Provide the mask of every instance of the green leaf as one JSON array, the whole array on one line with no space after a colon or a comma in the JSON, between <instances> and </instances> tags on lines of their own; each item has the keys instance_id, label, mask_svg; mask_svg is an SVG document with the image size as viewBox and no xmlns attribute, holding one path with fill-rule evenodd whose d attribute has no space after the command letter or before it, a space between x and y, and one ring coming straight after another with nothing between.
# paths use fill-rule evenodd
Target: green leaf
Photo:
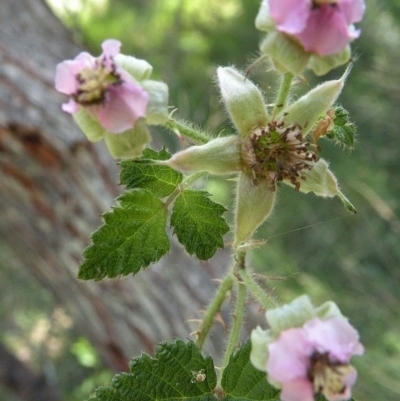
<instances>
[{"instance_id":1,"label":"green leaf","mask_svg":"<svg viewBox=\"0 0 400 401\"><path fill-rule=\"evenodd\" d=\"M201 260L206 260L212 257L215 253L217 249L223 247L223 240L222 236L229 231L229 227L224 219L221 215L227 210L221 205L216 203L209 199L209 195L206 191L184 190L178 197L175 202L171 218L171 225L174 229L179 241L190 255L194 254Z\"/></svg>"},{"instance_id":2,"label":"green leaf","mask_svg":"<svg viewBox=\"0 0 400 401\"><path fill-rule=\"evenodd\" d=\"M154 359L145 354L132 360L130 366L130 373L120 373L114 377L111 388L101 388L96 391L95 396L91 401L177 401L216 401L213 391L216 385L216 375L211 357L203 357L198 348L193 342L185 343L180 339L170 343L162 343L157 346Z\"/></svg>"},{"instance_id":3,"label":"green leaf","mask_svg":"<svg viewBox=\"0 0 400 401\"><path fill-rule=\"evenodd\" d=\"M152 160L166 160L171 157L170 153L163 149L158 152L148 148L143 151L143 156L139 159L122 161L121 166L120 181L129 189L143 188L151 191L156 197L164 197L171 194L181 182L183 178L182 174L167 166L161 166L152 164Z\"/></svg>"},{"instance_id":4,"label":"green leaf","mask_svg":"<svg viewBox=\"0 0 400 401\"><path fill-rule=\"evenodd\" d=\"M341 145L350 149L351 151L354 147L355 129L355 125L350 121L349 114L341 105L335 107L334 112L335 112L335 116L333 120L334 125L333 129L327 132L326 137Z\"/></svg>"},{"instance_id":5,"label":"green leaf","mask_svg":"<svg viewBox=\"0 0 400 401\"><path fill-rule=\"evenodd\" d=\"M266 378L266 374L254 368L249 359L252 344L248 342L235 353L231 356L228 364L223 373L221 385L226 395L224 396L223 401L269 401L279 401L279 391L270 385Z\"/></svg>"},{"instance_id":6,"label":"green leaf","mask_svg":"<svg viewBox=\"0 0 400 401\"><path fill-rule=\"evenodd\" d=\"M105 224L92 235L92 244L83 252L84 260L77 275L81 279L91 279L100 280L106 276L110 278L130 274L136 274L142 267L146 267L151 263L158 260L169 251L170 247L169 241L165 231L168 213L166 207L161 201L148 191L144 190L134 190L125 193L118 198L119 206L103 215Z\"/></svg>"}]
</instances>

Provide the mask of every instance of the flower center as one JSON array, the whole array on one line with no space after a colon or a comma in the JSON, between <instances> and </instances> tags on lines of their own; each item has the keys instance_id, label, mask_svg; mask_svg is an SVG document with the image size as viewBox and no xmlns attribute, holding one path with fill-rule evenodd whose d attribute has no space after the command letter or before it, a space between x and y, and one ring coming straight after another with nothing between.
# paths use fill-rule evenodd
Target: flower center
<instances>
[{"instance_id":1,"label":"flower center","mask_svg":"<svg viewBox=\"0 0 400 401\"><path fill-rule=\"evenodd\" d=\"M319 7L325 4L329 5L334 6L338 4L339 0L312 0L313 8Z\"/></svg>"},{"instance_id":2,"label":"flower center","mask_svg":"<svg viewBox=\"0 0 400 401\"><path fill-rule=\"evenodd\" d=\"M284 127L284 122L271 121L266 127L258 128L251 134L248 140L243 143L242 152L242 157L245 167L245 171L252 173L254 186L258 184L258 179L267 180L272 190L276 190L276 186L281 181L287 179L295 186L297 191L300 187L300 179L305 179L301 172L304 169L310 170L313 166L313 164L318 158L316 152L309 150L313 145L303 140L303 136L301 132L301 128L298 124L294 124Z\"/></svg>"},{"instance_id":3,"label":"flower center","mask_svg":"<svg viewBox=\"0 0 400 401\"><path fill-rule=\"evenodd\" d=\"M104 57L96 60L94 67L85 67L77 76L77 80L79 84L79 88L73 96L74 100L78 103L85 106L100 104L104 101L106 92L110 85L118 85L122 83L120 76L116 72L115 64L111 61L111 63L107 63Z\"/></svg>"},{"instance_id":4,"label":"flower center","mask_svg":"<svg viewBox=\"0 0 400 401\"><path fill-rule=\"evenodd\" d=\"M333 398L338 395L342 395L346 392L348 384L347 383L347 376L352 373L354 369L351 365L338 362L332 362L329 358L328 353L321 354L317 352L311 356L311 366L308 372L308 378L312 381L315 395L322 394L328 399Z\"/></svg>"}]
</instances>

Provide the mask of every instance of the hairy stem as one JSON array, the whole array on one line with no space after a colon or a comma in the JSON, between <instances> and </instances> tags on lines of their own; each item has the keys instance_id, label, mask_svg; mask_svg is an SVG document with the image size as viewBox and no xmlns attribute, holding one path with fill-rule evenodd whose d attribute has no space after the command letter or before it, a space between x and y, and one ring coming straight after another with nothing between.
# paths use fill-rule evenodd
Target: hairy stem
<instances>
[{"instance_id":1,"label":"hairy stem","mask_svg":"<svg viewBox=\"0 0 400 401\"><path fill-rule=\"evenodd\" d=\"M275 117L280 114L286 104L290 90L292 82L294 75L288 72L282 75L281 81L278 93L276 99L273 111L273 116Z\"/></svg>"},{"instance_id":2,"label":"hairy stem","mask_svg":"<svg viewBox=\"0 0 400 401\"><path fill-rule=\"evenodd\" d=\"M173 119L169 119L166 124L166 126L177 134L184 136L192 140L196 144L203 144L207 143L211 138L203 132L196 131L193 127L182 121L175 120Z\"/></svg>"},{"instance_id":3,"label":"hairy stem","mask_svg":"<svg viewBox=\"0 0 400 401\"><path fill-rule=\"evenodd\" d=\"M240 278L251 294L262 306L264 309L275 308L277 305L265 292L252 277L248 273L245 269L241 269L238 273Z\"/></svg>"},{"instance_id":4,"label":"hairy stem","mask_svg":"<svg viewBox=\"0 0 400 401\"><path fill-rule=\"evenodd\" d=\"M223 372L226 366L228 365L230 356L235 350L238 344L243 324L245 313L245 307L247 291L246 286L242 282L238 280L237 283L237 297L236 302L235 309L232 316L233 317L228 340L221 367L219 378L219 384L222 379ZM237 278L240 278L239 272L245 269L245 260L246 252L238 252L236 255L236 263L234 267L234 273Z\"/></svg>"},{"instance_id":5,"label":"hairy stem","mask_svg":"<svg viewBox=\"0 0 400 401\"><path fill-rule=\"evenodd\" d=\"M204 344L206 338L214 322L214 318L219 311L222 305L226 298L226 294L229 292L232 287L234 280L232 273L229 273L222 282L221 285L214 298L207 309L201 324L198 332L197 345L201 348Z\"/></svg>"},{"instance_id":6,"label":"hairy stem","mask_svg":"<svg viewBox=\"0 0 400 401\"><path fill-rule=\"evenodd\" d=\"M224 369L225 369L229 362L229 358L235 350L238 345L243 324L245 313L246 294L247 294L246 286L242 282L237 282L237 296L235 309L233 313L233 318L229 336L220 371L219 381L221 381Z\"/></svg>"}]
</instances>

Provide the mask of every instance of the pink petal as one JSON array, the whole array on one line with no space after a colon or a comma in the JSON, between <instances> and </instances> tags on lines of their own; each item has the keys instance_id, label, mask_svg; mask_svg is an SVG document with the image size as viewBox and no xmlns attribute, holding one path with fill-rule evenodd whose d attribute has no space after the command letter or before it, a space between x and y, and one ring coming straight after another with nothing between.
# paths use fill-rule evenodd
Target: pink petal
<instances>
[{"instance_id":1,"label":"pink petal","mask_svg":"<svg viewBox=\"0 0 400 401\"><path fill-rule=\"evenodd\" d=\"M116 133L120 133L132 128L137 120L146 115L148 100L148 94L138 85L132 82L125 82L118 86L110 86L107 92L107 97L103 107L98 108L97 115L98 119L102 126L109 132Z\"/></svg>"},{"instance_id":2,"label":"pink petal","mask_svg":"<svg viewBox=\"0 0 400 401\"><path fill-rule=\"evenodd\" d=\"M270 380L282 383L301 378L306 378L309 365L309 357L313 351L312 345L306 337L305 332L302 328L294 328L282 332L277 340L268 345L269 355L266 369L268 373Z\"/></svg>"},{"instance_id":3,"label":"pink petal","mask_svg":"<svg viewBox=\"0 0 400 401\"><path fill-rule=\"evenodd\" d=\"M323 56L339 53L349 43L349 31L348 26L342 14L336 9L328 5L324 5L311 11L307 24L304 30L296 36L306 50Z\"/></svg>"},{"instance_id":4,"label":"pink petal","mask_svg":"<svg viewBox=\"0 0 400 401\"><path fill-rule=\"evenodd\" d=\"M55 85L56 90L62 93L69 94L69 95L73 93L77 90L78 84L76 78L76 65L75 61L68 60L60 63L56 66Z\"/></svg>"},{"instance_id":5,"label":"pink petal","mask_svg":"<svg viewBox=\"0 0 400 401\"><path fill-rule=\"evenodd\" d=\"M338 4L338 8L343 15L348 25L361 21L365 10L365 5L364 0L341 0Z\"/></svg>"},{"instance_id":6,"label":"pink petal","mask_svg":"<svg viewBox=\"0 0 400 401\"><path fill-rule=\"evenodd\" d=\"M276 24L277 29L288 34L296 34L302 31L306 25L311 9L310 1L306 0L269 0L270 14Z\"/></svg>"},{"instance_id":7,"label":"pink petal","mask_svg":"<svg viewBox=\"0 0 400 401\"><path fill-rule=\"evenodd\" d=\"M113 39L107 39L109 40L105 40L102 44L103 54L108 57L113 57L119 54L121 46L121 42L117 40Z\"/></svg>"},{"instance_id":8,"label":"pink petal","mask_svg":"<svg viewBox=\"0 0 400 401\"><path fill-rule=\"evenodd\" d=\"M67 60L60 63L56 66L55 86L56 90L62 93L69 94L75 93L78 88L78 83L76 78L80 71L87 67L92 67L94 64L96 59L89 54L90 53L82 52L73 60Z\"/></svg>"},{"instance_id":9,"label":"pink petal","mask_svg":"<svg viewBox=\"0 0 400 401\"><path fill-rule=\"evenodd\" d=\"M303 327L308 339L314 346L316 350L321 353L329 352L330 356L343 363L347 363L353 354L363 354L363 348L359 341L359 336L357 331L349 324L347 320L341 317L336 317L328 320L321 320L317 318L307 322Z\"/></svg>"},{"instance_id":10,"label":"pink petal","mask_svg":"<svg viewBox=\"0 0 400 401\"><path fill-rule=\"evenodd\" d=\"M283 383L281 392L280 397L282 401L314 401L313 387L310 381L306 379L299 379L292 381Z\"/></svg>"},{"instance_id":11,"label":"pink petal","mask_svg":"<svg viewBox=\"0 0 400 401\"><path fill-rule=\"evenodd\" d=\"M68 103L66 103L62 104L62 110L71 114L72 114L78 111L80 106L71 98Z\"/></svg>"}]
</instances>

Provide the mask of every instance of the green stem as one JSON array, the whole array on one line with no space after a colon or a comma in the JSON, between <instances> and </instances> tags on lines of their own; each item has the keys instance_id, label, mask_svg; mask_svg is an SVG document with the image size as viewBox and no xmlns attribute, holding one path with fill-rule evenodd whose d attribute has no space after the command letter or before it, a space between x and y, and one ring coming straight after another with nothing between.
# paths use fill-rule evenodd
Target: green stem
<instances>
[{"instance_id":1,"label":"green stem","mask_svg":"<svg viewBox=\"0 0 400 401\"><path fill-rule=\"evenodd\" d=\"M185 178L182 182L169 196L165 201L165 205L168 207L173 201L184 189L203 176L208 173L203 172L199 172L191 175Z\"/></svg>"},{"instance_id":2,"label":"green stem","mask_svg":"<svg viewBox=\"0 0 400 401\"><path fill-rule=\"evenodd\" d=\"M280 85L277 97L275 103L273 112L273 116L279 115L280 113L283 109L286 104L288 96L289 95L292 82L294 76L293 74L288 72L288 73L283 74Z\"/></svg>"},{"instance_id":3,"label":"green stem","mask_svg":"<svg viewBox=\"0 0 400 401\"><path fill-rule=\"evenodd\" d=\"M227 344L223 359L219 376L219 385L222 379L223 372L229 362L229 358L235 350L239 342L241 330L243 325L244 318L245 312L245 307L247 291L246 286L242 283L238 281L237 286L238 286L236 304L235 309L233 315L233 319Z\"/></svg>"},{"instance_id":4,"label":"green stem","mask_svg":"<svg viewBox=\"0 0 400 401\"><path fill-rule=\"evenodd\" d=\"M246 301L247 289L244 284L238 280L237 283L237 297L236 302L235 309L232 316L232 324L227 344L223 358L219 378L219 386L222 379L223 372L227 365L228 365L230 356L235 350L237 346L239 341L244 319L245 313L245 305ZM245 260L246 252L237 252L236 257L236 263L234 267L234 274L238 279L240 276L239 272L245 269Z\"/></svg>"},{"instance_id":5,"label":"green stem","mask_svg":"<svg viewBox=\"0 0 400 401\"><path fill-rule=\"evenodd\" d=\"M239 277L255 299L261 304L264 309L275 308L277 305L265 292L254 280L248 273L246 270L242 269L239 272Z\"/></svg>"},{"instance_id":6,"label":"green stem","mask_svg":"<svg viewBox=\"0 0 400 401\"><path fill-rule=\"evenodd\" d=\"M206 338L214 322L214 318L220 310L223 303L225 301L227 292L231 290L233 283L233 277L232 273L229 273L222 282L221 285L214 298L208 307L203 319L200 327L198 332L197 345L201 348L204 344Z\"/></svg>"},{"instance_id":7,"label":"green stem","mask_svg":"<svg viewBox=\"0 0 400 401\"><path fill-rule=\"evenodd\" d=\"M190 126L182 121L178 121L173 119L169 119L166 124L167 127L178 134L182 135L190 139L197 144L204 144L208 142L211 138L205 134L194 129Z\"/></svg>"}]
</instances>

